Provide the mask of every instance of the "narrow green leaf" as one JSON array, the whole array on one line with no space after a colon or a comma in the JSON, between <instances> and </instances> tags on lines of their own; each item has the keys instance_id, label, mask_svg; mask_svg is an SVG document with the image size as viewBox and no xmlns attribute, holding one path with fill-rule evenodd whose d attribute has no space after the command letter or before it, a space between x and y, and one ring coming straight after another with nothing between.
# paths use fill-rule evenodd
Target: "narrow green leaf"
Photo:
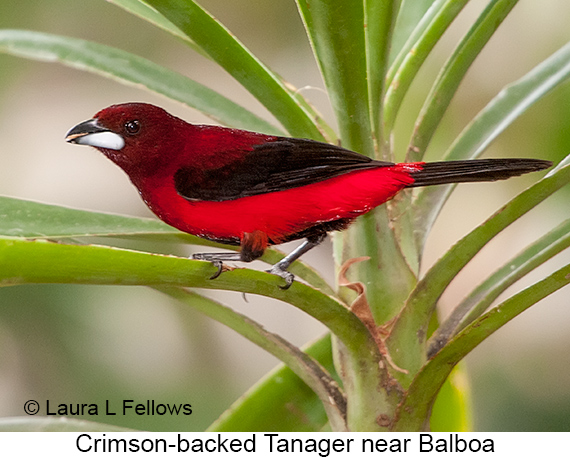
<instances>
[{"instance_id":1,"label":"narrow green leaf","mask_svg":"<svg viewBox=\"0 0 570 457\"><path fill-rule=\"evenodd\" d=\"M459 333L438 353L423 367L411 384L406 397L399 407L398 419L394 427L394 431L417 430L424 424L438 392L453 367L486 338L528 308L544 298L570 283L570 265L567 265L535 284L525 289L483 315Z\"/></svg>"},{"instance_id":2,"label":"narrow green leaf","mask_svg":"<svg viewBox=\"0 0 570 457\"><path fill-rule=\"evenodd\" d=\"M209 427L208 431L217 432L226 432L233 431L250 432L321 431L327 422L325 411L322 404L314 392L296 375L286 365L280 365L270 372L243 395ZM334 373L330 333L305 348L306 353L318 361L327 371Z\"/></svg>"},{"instance_id":3,"label":"narrow green leaf","mask_svg":"<svg viewBox=\"0 0 570 457\"><path fill-rule=\"evenodd\" d=\"M411 40L406 44L392 65L388 75L387 88L384 103L384 112L383 116L384 128L384 136L388 138L392 130L400 107L405 95L423 63L443 34L469 0L447 0L445 1L436 1L418 25L412 36L416 40L412 44Z\"/></svg>"},{"instance_id":4,"label":"narrow green leaf","mask_svg":"<svg viewBox=\"0 0 570 457\"><path fill-rule=\"evenodd\" d=\"M517 4L518 0L492 0L465 35L443 67L434 84L419 115L408 149L406 161L411 162L421 161L432 137L440 123L442 118L466 73L476 58L512 9Z\"/></svg>"},{"instance_id":5,"label":"narrow green leaf","mask_svg":"<svg viewBox=\"0 0 570 457\"><path fill-rule=\"evenodd\" d=\"M172 241L184 241L190 243L201 243L199 238L182 232L165 224L157 219L132 217L114 214L81 210L4 196L0 196L0 236L31 238L48 238L52 239L91 236L161 235L165 237L172 237Z\"/></svg>"},{"instance_id":6,"label":"narrow green leaf","mask_svg":"<svg viewBox=\"0 0 570 457\"><path fill-rule=\"evenodd\" d=\"M364 0L365 18L366 55L367 63L367 75L371 123L378 150L383 143L380 118L386 73L388 66L392 33L400 5L400 0L375 1ZM387 160L391 158L389 148L382 148L382 152L379 156Z\"/></svg>"},{"instance_id":7,"label":"narrow green leaf","mask_svg":"<svg viewBox=\"0 0 570 457\"><path fill-rule=\"evenodd\" d=\"M132 14L133 14L144 20L182 40L186 44L194 50L204 56L209 58L208 54L187 36L183 32L154 9L141 0L107 0L108 2L116 5Z\"/></svg>"},{"instance_id":8,"label":"narrow green leaf","mask_svg":"<svg viewBox=\"0 0 570 457\"><path fill-rule=\"evenodd\" d=\"M478 157L489 145L501 133L532 105L557 86L568 79L570 75L570 43L568 43L520 79L504 88L473 120L456 139L445 155L445 160L457 160ZM438 215L443 205L453 190L454 186L436 186L422 189L415 200L414 205L415 230L419 247L424 246L426 238Z\"/></svg>"},{"instance_id":9,"label":"narrow green leaf","mask_svg":"<svg viewBox=\"0 0 570 457\"><path fill-rule=\"evenodd\" d=\"M421 37L422 37L445 5L448 0L427 0L423 1L409 0L403 0L394 33L394 40L399 40L393 46L392 53L390 57L390 65L386 79L386 84L390 85L395 75L404 61ZM406 13L418 7L422 15L413 15L410 19L410 23L405 28L405 30L400 30L400 24L408 19Z\"/></svg>"},{"instance_id":10,"label":"narrow green leaf","mask_svg":"<svg viewBox=\"0 0 570 457\"><path fill-rule=\"evenodd\" d=\"M373 156L373 146L371 124L369 114L366 53L364 22L364 12L362 0L352 0L340 2L333 0L298 0L297 4L306 28L336 116L343 146L369 156Z\"/></svg>"},{"instance_id":11,"label":"narrow green leaf","mask_svg":"<svg viewBox=\"0 0 570 457\"><path fill-rule=\"evenodd\" d=\"M212 90L186 77L143 58L115 48L83 40L36 32L20 30L0 30L0 51L26 58L50 62L58 62L67 66L105 76L125 84L142 87L183 103L202 112L220 123L234 127L254 130L272 134L282 134L278 129L249 111Z\"/></svg>"},{"instance_id":12,"label":"narrow green leaf","mask_svg":"<svg viewBox=\"0 0 570 457\"><path fill-rule=\"evenodd\" d=\"M220 23L192 0L144 0L161 14L204 50L210 57L236 79L276 117L291 135L301 137L323 140L323 135L316 123L321 119L315 119L296 101L296 97L289 91L284 83L264 65Z\"/></svg>"},{"instance_id":13,"label":"narrow green leaf","mask_svg":"<svg viewBox=\"0 0 570 457\"><path fill-rule=\"evenodd\" d=\"M177 300L181 301L198 310L204 314L227 326L274 356L284 363L316 393L323 405L332 428L336 431L346 431L346 400L338 385L321 365L302 351L279 336L264 329L261 325L247 317L213 300L181 288L169 287L154 287L158 290Z\"/></svg>"},{"instance_id":14,"label":"narrow green leaf","mask_svg":"<svg viewBox=\"0 0 570 457\"><path fill-rule=\"evenodd\" d=\"M442 118L467 71L488 41L514 6L519 0L493 0L488 5L457 46L438 76L420 112L407 152L406 161L411 162L421 161L426 149ZM408 195L400 199L393 201L389 206L392 218L401 221L397 226L400 244L413 271L419 271L424 244L418 244L424 240L418 239L418 232L415 226L414 211L409 211L412 196Z\"/></svg>"},{"instance_id":15,"label":"narrow green leaf","mask_svg":"<svg viewBox=\"0 0 570 457\"><path fill-rule=\"evenodd\" d=\"M454 309L451 314L434 333L428 342L428 357L433 355L443 347L451 336L472 322L478 317L509 287L521 278L563 250L570 246L570 218L529 246L486 279L477 287Z\"/></svg>"},{"instance_id":16,"label":"narrow green leaf","mask_svg":"<svg viewBox=\"0 0 570 457\"><path fill-rule=\"evenodd\" d=\"M449 284L466 264L495 236L524 214L533 208L570 181L570 155L565 160L538 182L518 195L502 207L492 216L457 243L428 271L409 297L393 328L387 342L389 348L400 348L399 352L392 355L396 364L409 371L411 375L417 372L426 360L426 350L425 346L427 327L432 313L439 298ZM397 373L395 374L405 385L411 381L411 377Z\"/></svg>"},{"instance_id":17,"label":"narrow green leaf","mask_svg":"<svg viewBox=\"0 0 570 457\"><path fill-rule=\"evenodd\" d=\"M391 44L390 63L392 63L416 30L418 25L423 19L430 8L437 0L402 0L397 19Z\"/></svg>"},{"instance_id":18,"label":"narrow green leaf","mask_svg":"<svg viewBox=\"0 0 570 457\"><path fill-rule=\"evenodd\" d=\"M144 218L81 210L8 197L0 196L0 236L56 239L90 237L114 237L171 242L217 247L237 251L237 247L220 244L182 232L156 219ZM290 269L291 272L328 295L336 295L326 282L314 269L300 261L295 261ZM273 264L281 260L285 255L277 249L268 249L260 260Z\"/></svg>"}]
</instances>

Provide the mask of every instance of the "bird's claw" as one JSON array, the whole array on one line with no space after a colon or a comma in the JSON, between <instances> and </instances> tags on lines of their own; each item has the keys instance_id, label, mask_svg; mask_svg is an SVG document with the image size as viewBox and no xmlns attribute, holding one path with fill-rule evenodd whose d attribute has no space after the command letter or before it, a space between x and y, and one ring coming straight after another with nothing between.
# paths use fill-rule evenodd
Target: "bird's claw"
<instances>
[{"instance_id":1,"label":"bird's claw","mask_svg":"<svg viewBox=\"0 0 570 457\"><path fill-rule=\"evenodd\" d=\"M192 259L197 260L202 260L209 261L211 264L217 268L217 270L209 279L213 280L214 279L218 278L225 269L227 269L221 260L212 259L208 258L208 255L203 253L197 253L192 255Z\"/></svg>"},{"instance_id":2,"label":"bird's claw","mask_svg":"<svg viewBox=\"0 0 570 457\"><path fill-rule=\"evenodd\" d=\"M269 270L265 271L269 273L280 277L284 279L286 283L285 286L279 286L282 290L286 290L290 288L294 281L294 275L288 271L283 269L276 265L275 265Z\"/></svg>"},{"instance_id":3,"label":"bird's claw","mask_svg":"<svg viewBox=\"0 0 570 457\"><path fill-rule=\"evenodd\" d=\"M211 280L218 278L224 270L224 265L222 261L218 260L214 260L210 262L214 265L217 269L216 273L209 278Z\"/></svg>"}]
</instances>

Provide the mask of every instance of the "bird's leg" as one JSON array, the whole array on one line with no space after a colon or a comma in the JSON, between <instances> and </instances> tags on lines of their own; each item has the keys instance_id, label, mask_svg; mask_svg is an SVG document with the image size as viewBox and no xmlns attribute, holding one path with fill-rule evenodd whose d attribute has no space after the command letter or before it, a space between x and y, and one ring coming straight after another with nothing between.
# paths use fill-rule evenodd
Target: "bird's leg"
<instances>
[{"instance_id":1,"label":"bird's leg","mask_svg":"<svg viewBox=\"0 0 570 457\"><path fill-rule=\"evenodd\" d=\"M257 259L262 256L267 245L267 235L261 231L257 230L251 233L244 233L241 240L241 248L240 252L222 253L197 253L192 256L193 259L210 261L210 262L219 269L210 279L215 279L223 272L223 261L237 261L250 262Z\"/></svg>"},{"instance_id":2,"label":"bird's leg","mask_svg":"<svg viewBox=\"0 0 570 457\"><path fill-rule=\"evenodd\" d=\"M204 260L210 262L219 269L210 279L215 279L223 272L223 262L228 261L237 261L250 262L260 257L265 249L267 241L266 235L262 232L257 231L250 234L245 234L242 240L240 252L222 253L198 253L191 255L194 260ZM294 275L287 270L292 263L304 254L321 243L326 237L326 232L321 234L307 238L303 243L277 263L267 272L278 276L282 278L286 281L286 286L279 286L286 291L294 282Z\"/></svg>"},{"instance_id":3,"label":"bird's leg","mask_svg":"<svg viewBox=\"0 0 570 457\"><path fill-rule=\"evenodd\" d=\"M322 243L322 242L326 237L326 233L323 233L315 237L307 238L303 243L277 263L269 270L266 272L282 277L286 282L286 286L279 286L286 291L294 282L294 275L286 270L290 265L308 251Z\"/></svg>"}]
</instances>

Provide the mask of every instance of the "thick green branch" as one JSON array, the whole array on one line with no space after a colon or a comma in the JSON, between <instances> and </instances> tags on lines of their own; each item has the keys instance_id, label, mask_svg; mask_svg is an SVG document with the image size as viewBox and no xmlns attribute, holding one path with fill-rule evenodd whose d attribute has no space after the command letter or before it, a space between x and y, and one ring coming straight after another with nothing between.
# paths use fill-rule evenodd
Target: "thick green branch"
<instances>
[{"instance_id":1,"label":"thick green branch","mask_svg":"<svg viewBox=\"0 0 570 457\"><path fill-rule=\"evenodd\" d=\"M44 240L28 240L0 237L0 286L34 283L116 284L124 285L175 286L230 290L263 295L287 302L293 305L319 320L341 339L356 359L369 359L378 351L365 326L349 309L339 302L317 290L296 281L289 290L281 290L282 279L269 274L247 269L236 269L224 273L214 281L209 279L217 270L210 262L189 260L177 257L146 253L102 246L80 246L55 243Z\"/></svg>"}]
</instances>

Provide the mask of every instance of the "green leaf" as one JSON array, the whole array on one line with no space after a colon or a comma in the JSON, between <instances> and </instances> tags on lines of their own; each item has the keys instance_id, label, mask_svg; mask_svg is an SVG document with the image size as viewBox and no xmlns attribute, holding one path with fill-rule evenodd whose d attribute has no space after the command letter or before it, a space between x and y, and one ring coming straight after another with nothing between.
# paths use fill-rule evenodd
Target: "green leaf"
<instances>
[{"instance_id":1,"label":"green leaf","mask_svg":"<svg viewBox=\"0 0 570 457\"><path fill-rule=\"evenodd\" d=\"M458 160L478 157L489 145L501 133L532 105L557 86L568 79L570 75L570 43L568 43L520 79L504 88L470 123L456 139L445 154L445 160ZM443 205L453 190L454 186L436 186L422 189L418 194L414 204L415 231L417 235L418 245L423 247L428 234L436 219Z\"/></svg>"},{"instance_id":2,"label":"green leaf","mask_svg":"<svg viewBox=\"0 0 570 457\"><path fill-rule=\"evenodd\" d=\"M67 238L87 236L118 236L141 235L158 235L173 241L182 241L201 244L203 240L173 228L156 219L132 217L106 213L81 210L3 196L0 196L0 236L35 238Z\"/></svg>"},{"instance_id":3,"label":"green leaf","mask_svg":"<svg viewBox=\"0 0 570 457\"><path fill-rule=\"evenodd\" d=\"M156 219L144 218L81 210L8 197L0 196L0 236L55 239L87 237L113 237L182 243L215 247L237 251L237 247L214 242L182 232ZM336 295L323 278L312 268L300 261L296 261L290 268L291 272L328 295ZM260 260L273 264L281 260L286 255L276 249L268 249Z\"/></svg>"},{"instance_id":4,"label":"green leaf","mask_svg":"<svg viewBox=\"0 0 570 457\"><path fill-rule=\"evenodd\" d=\"M258 382L241 397L209 427L208 431L217 432L224 432L235 431L248 432L321 431L327 422L325 411L316 394L296 375L286 366L280 365ZM330 333L305 348L305 352L322 364L327 371L334 373Z\"/></svg>"},{"instance_id":5,"label":"green leaf","mask_svg":"<svg viewBox=\"0 0 570 457\"><path fill-rule=\"evenodd\" d=\"M430 8L435 2L434 0L402 0L397 18L391 43L390 62L392 63L405 44L410 38L416 29L417 26L423 19Z\"/></svg>"},{"instance_id":6,"label":"green leaf","mask_svg":"<svg viewBox=\"0 0 570 457\"><path fill-rule=\"evenodd\" d=\"M468 1L469 0L444 0L435 1L400 52L393 63L387 77L387 90L385 95L383 120L384 124L384 136L388 138L393 128L401 104L408 90L425 60L441 37Z\"/></svg>"},{"instance_id":7,"label":"green leaf","mask_svg":"<svg viewBox=\"0 0 570 457\"><path fill-rule=\"evenodd\" d=\"M245 269L236 269L225 272L215 280L209 279L218 269L209 262L199 261L99 246L80 246L59 244L42 240L29 241L17 238L0 238L0 286L35 283L113 284L212 288L264 295L289 303L307 313L326 325L343 344L345 363L359 370L352 387L359 391L377 384L386 367L379 364L380 355L374 340L362 322L345 306L331 297L298 282L286 290L280 289L283 279L273 275ZM368 427L379 428L373 416L365 414L375 403L354 401L348 412L349 418L361 411Z\"/></svg>"},{"instance_id":8,"label":"green leaf","mask_svg":"<svg viewBox=\"0 0 570 457\"><path fill-rule=\"evenodd\" d=\"M510 286L543 263L570 246L570 218L533 243L495 272L478 286L453 310L451 314L434 333L428 342L428 358L440 350L447 342L449 338L477 318Z\"/></svg>"},{"instance_id":9,"label":"green leaf","mask_svg":"<svg viewBox=\"0 0 570 457\"><path fill-rule=\"evenodd\" d=\"M202 112L220 123L234 127L254 130L272 134L282 134L278 129L249 111L212 90L186 77L143 58L115 48L83 40L36 32L17 30L0 30L0 51L26 58L50 62L58 62L71 67L105 76L125 84L142 87L183 103Z\"/></svg>"},{"instance_id":10,"label":"green leaf","mask_svg":"<svg viewBox=\"0 0 570 457\"><path fill-rule=\"evenodd\" d=\"M329 422L334 430L339 431L346 430L346 400L338 385L324 368L312 358L279 336L264 329L261 325L247 317L213 300L181 288L167 287L154 287L171 297L183 302L206 315L227 326L274 356L284 363L316 393L325 409Z\"/></svg>"},{"instance_id":11,"label":"green leaf","mask_svg":"<svg viewBox=\"0 0 570 457\"><path fill-rule=\"evenodd\" d=\"M346 307L335 299L297 281L287 290L280 289L283 279L271 274L240 268L225 272L213 281L209 279L218 269L209 262L96 245L70 245L51 242L43 239L31 240L16 238L0 237L0 286L42 283L101 284L196 287L211 289L231 290L268 296L291 304L319 320L341 339L357 361L378 351L363 323Z\"/></svg>"},{"instance_id":12,"label":"green leaf","mask_svg":"<svg viewBox=\"0 0 570 457\"><path fill-rule=\"evenodd\" d=\"M306 28L336 116L343 146L369 156L374 155L369 112L365 34L364 27L364 8L361 0L352 0L340 2L333 0L298 0L297 4Z\"/></svg>"},{"instance_id":13,"label":"green leaf","mask_svg":"<svg viewBox=\"0 0 570 457\"><path fill-rule=\"evenodd\" d=\"M475 23L465 35L443 67L434 84L419 115L409 146L406 161L411 162L421 161L431 139L451 101L466 73L478 55L512 9L517 4L518 0L493 0L487 6Z\"/></svg>"},{"instance_id":14,"label":"green leaf","mask_svg":"<svg viewBox=\"0 0 570 457\"><path fill-rule=\"evenodd\" d=\"M398 366L408 370L412 374L417 372L426 360L425 338L429 321L438 299L450 283L464 266L496 235L570 181L570 155L565 160L538 182L518 195L500 209L496 213L453 246L425 275L411 294L398 318L388 339L388 348L399 348L399 352L391 354ZM405 384L411 381L410 377L394 374Z\"/></svg>"},{"instance_id":15,"label":"green leaf","mask_svg":"<svg viewBox=\"0 0 570 457\"><path fill-rule=\"evenodd\" d=\"M177 38L181 40L195 51L206 57L210 58L202 49L178 28L159 13L141 0L106 0L110 3L114 4L163 30L173 35Z\"/></svg>"},{"instance_id":16,"label":"green leaf","mask_svg":"<svg viewBox=\"0 0 570 457\"><path fill-rule=\"evenodd\" d=\"M570 265L567 265L535 284L525 289L483 315L459 333L438 353L423 367L411 384L406 397L399 407L398 421L395 425L394 431L415 430L421 427L431 408L437 393L454 366L487 337L528 308L544 298L570 283Z\"/></svg>"},{"instance_id":17,"label":"green leaf","mask_svg":"<svg viewBox=\"0 0 570 457\"><path fill-rule=\"evenodd\" d=\"M392 33L400 5L400 0L374 1L364 0L367 75L371 122L378 149L383 143L380 118L382 101L384 94L384 86L390 51ZM380 156L385 159L391 159L390 151L387 147L382 149Z\"/></svg>"},{"instance_id":18,"label":"green leaf","mask_svg":"<svg viewBox=\"0 0 570 457\"><path fill-rule=\"evenodd\" d=\"M488 41L514 6L519 0L493 0L487 6L475 23L465 35L443 67L434 84L420 112L408 149L406 158L406 162L416 162L421 160L429 143L467 71ZM418 273L424 245L418 243L425 240L418 239L418 232L414 223L414 211L409 211L412 196L408 195L393 201L389 206L392 219L401 221L396 227L400 244L413 271Z\"/></svg>"},{"instance_id":19,"label":"green leaf","mask_svg":"<svg viewBox=\"0 0 570 457\"><path fill-rule=\"evenodd\" d=\"M323 140L323 135L317 124L317 120L298 103L296 98L283 82L264 65L218 21L193 1L189 0L144 0L178 28L239 82L272 113L291 135L301 137Z\"/></svg>"}]
</instances>

